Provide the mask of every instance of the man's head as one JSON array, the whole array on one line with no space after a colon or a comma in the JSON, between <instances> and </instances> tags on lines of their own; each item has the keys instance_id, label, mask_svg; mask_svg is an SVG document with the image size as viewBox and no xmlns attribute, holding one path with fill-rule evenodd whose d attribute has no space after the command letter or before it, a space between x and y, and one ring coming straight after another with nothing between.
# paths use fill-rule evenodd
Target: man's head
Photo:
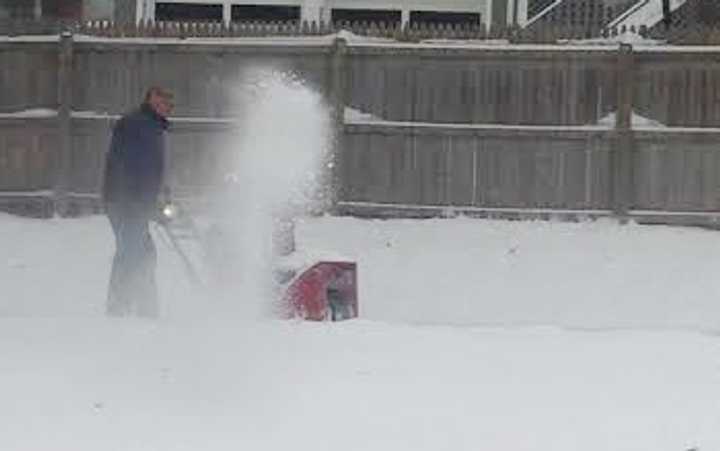
<instances>
[{"instance_id":1,"label":"man's head","mask_svg":"<svg viewBox=\"0 0 720 451\"><path fill-rule=\"evenodd\" d=\"M144 102L161 117L166 118L171 114L174 107L173 96L171 92L163 88L154 86L149 88L146 92Z\"/></svg>"}]
</instances>

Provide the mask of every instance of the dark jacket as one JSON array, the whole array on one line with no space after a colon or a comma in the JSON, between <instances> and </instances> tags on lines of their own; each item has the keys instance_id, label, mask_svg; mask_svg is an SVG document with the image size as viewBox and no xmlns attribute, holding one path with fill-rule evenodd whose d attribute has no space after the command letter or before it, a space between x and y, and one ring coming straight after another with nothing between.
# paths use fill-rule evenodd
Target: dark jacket
<instances>
[{"instance_id":1,"label":"dark jacket","mask_svg":"<svg viewBox=\"0 0 720 451\"><path fill-rule=\"evenodd\" d=\"M163 181L164 169L164 133L168 126L168 121L156 113L144 103L139 109L126 115L118 121L113 130L112 139L106 162L102 195L105 204L123 207L139 207L151 214L155 210Z\"/></svg>"}]
</instances>

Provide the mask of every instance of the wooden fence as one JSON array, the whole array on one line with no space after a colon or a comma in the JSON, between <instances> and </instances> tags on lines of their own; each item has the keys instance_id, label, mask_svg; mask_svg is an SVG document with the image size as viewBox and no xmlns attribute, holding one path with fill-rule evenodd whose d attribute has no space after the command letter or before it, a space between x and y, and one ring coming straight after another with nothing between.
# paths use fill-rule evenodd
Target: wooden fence
<instances>
[{"instance_id":1,"label":"wooden fence","mask_svg":"<svg viewBox=\"0 0 720 451\"><path fill-rule=\"evenodd\" d=\"M0 112L17 111L33 108L57 108L59 39L55 38L49 42L0 43Z\"/></svg>"},{"instance_id":2,"label":"wooden fence","mask_svg":"<svg viewBox=\"0 0 720 451\"><path fill-rule=\"evenodd\" d=\"M447 206L485 208L536 208L610 211L613 207L611 184L612 131L599 129L567 130L533 127L458 127L398 125L377 126L347 124L342 172L343 188L342 200L352 203L387 203L405 205Z\"/></svg>"},{"instance_id":3,"label":"wooden fence","mask_svg":"<svg viewBox=\"0 0 720 451\"><path fill-rule=\"evenodd\" d=\"M471 212L544 214L611 215L641 216L650 213L666 219L683 214L685 220L713 219L720 206L720 152L717 145L720 129L659 130L643 129L633 131L633 148L619 148L617 130L602 127L456 126L354 122L346 124L339 170L339 207L341 211L381 215L390 211L413 213L427 209L437 215L448 209ZM21 209L39 214L51 214L53 193L57 182L58 130L51 117L16 120L0 120L0 197ZM202 198L223 179L232 150L217 144L231 128L227 122L175 121L169 139L169 181L175 191L191 198ZM114 118L86 116L73 118L71 153L67 156L66 213L82 210L97 211L97 195L102 177L102 166ZM631 154L630 162L622 160L625 154ZM631 180L623 179L630 170Z\"/></svg>"},{"instance_id":4,"label":"wooden fence","mask_svg":"<svg viewBox=\"0 0 720 451\"><path fill-rule=\"evenodd\" d=\"M519 45L513 46L432 44L424 45L355 42L343 47L342 62L342 102L351 107L389 121L456 123L496 123L510 125L593 125L617 110L618 49L614 46L578 45ZM119 114L132 107L148 84L161 83L176 92L178 116L222 117L237 109L227 91L251 67L266 66L297 75L314 88L330 97L333 73L332 62L337 56L332 37L291 42L264 40L213 41L207 40L124 40L78 37L65 45L70 59L71 110ZM717 50L711 47L670 47L637 46L627 69L633 92L634 112L668 126L720 127L720 68ZM15 40L0 42L0 113L10 113L31 108L58 109L59 54L61 46L58 37L48 37L46 42Z\"/></svg>"},{"instance_id":5,"label":"wooden fence","mask_svg":"<svg viewBox=\"0 0 720 451\"><path fill-rule=\"evenodd\" d=\"M601 214L617 210L619 204L625 204L630 215L653 212L714 213L720 208L720 150L717 144L720 130L643 130L633 132L633 148L617 147L619 135L616 130L596 128L556 129L552 127L463 127L349 124L346 133L342 173L344 202L362 207L385 203L401 206L432 206L442 209L448 207L470 210L500 211L504 209L561 211L570 210L580 213Z\"/></svg>"},{"instance_id":6,"label":"wooden fence","mask_svg":"<svg viewBox=\"0 0 720 451\"><path fill-rule=\"evenodd\" d=\"M114 118L134 104L148 84L161 83L177 92L178 110L171 138L171 183L196 194L220 180L223 156L214 143L229 128L225 118L234 109L227 92L244 68L263 64L294 72L325 95L342 132L338 154L338 206L349 210L401 208L570 211L625 215L657 210L709 217L720 207L720 168L715 144L720 118L719 54L715 48L698 48L583 46L474 46L350 43L340 39L285 41L235 41L119 40L112 38L67 37L57 40L9 40L0 44L0 110L10 114L0 115L0 189L6 202L26 208L30 200L43 215L53 210L52 198L65 210L96 203L104 154ZM672 127L637 127L635 112ZM366 120L340 114L346 105L376 116Z\"/></svg>"}]
</instances>

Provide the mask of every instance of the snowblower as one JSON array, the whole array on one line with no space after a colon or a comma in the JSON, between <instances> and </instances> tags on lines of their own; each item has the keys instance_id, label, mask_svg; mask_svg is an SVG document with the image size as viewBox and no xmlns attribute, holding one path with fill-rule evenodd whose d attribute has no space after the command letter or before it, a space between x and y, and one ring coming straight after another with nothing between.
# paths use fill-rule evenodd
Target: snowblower
<instances>
[{"instance_id":1,"label":"snowblower","mask_svg":"<svg viewBox=\"0 0 720 451\"><path fill-rule=\"evenodd\" d=\"M277 256L273 269L273 278L277 286L280 299L282 315L285 319L298 318L314 321L340 321L358 317L357 263L344 259L306 256L296 253L292 245L288 252L283 252ZM169 245L182 261L188 279L195 287L208 288L209 283L208 279L212 277L213 268L219 266L211 261L213 252L208 238L222 234L223 226L222 222L216 218L205 227L205 233L187 208L182 208L176 203L168 203L162 208L160 218L157 222ZM191 243L200 250L193 259L187 249ZM283 227L281 235L294 234L294 227ZM294 236L289 239L294 243Z\"/></svg>"}]
</instances>

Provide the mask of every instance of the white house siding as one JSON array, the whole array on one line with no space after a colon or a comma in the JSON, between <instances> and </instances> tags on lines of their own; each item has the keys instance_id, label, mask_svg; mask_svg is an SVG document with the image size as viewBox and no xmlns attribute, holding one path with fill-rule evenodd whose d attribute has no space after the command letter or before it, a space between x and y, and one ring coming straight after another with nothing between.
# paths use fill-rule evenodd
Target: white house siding
<instances>
[{"instance_id":1,"label":"white house siding","mask_svg":"<svg viewBox=\"0 0 720 451\"><path fill-rule=\"evenodd\" d=\"M86 20L103 20L112 19L114 16L114 0L84 0L83 7L83 15Z\"/></svg>"},{"instance_id":2,"label":"white house siding","mask_svg":"<svg viewBox=\"0 0 720 451\"><path fill-rule=\"evenodd\" d=\"M137 12L138 19L154 20L155 2L176 3L211 4L222 4L224 8L224 20L230 21L231 5L285 5L300 6L303 20L314 21L329 21L332 9L362 9L401 10L403 23L410 19L410 11L433 11L479 13L484 23L488 23L492 20L492 1L499 1L508 2L506 22L511 23L514 16L513 9L516 2L518 3L518 15L521 22L525 17L520 17L527 8L527 0L366 0L137 0L138 5Z\"/></svg>"}]
</instances>

